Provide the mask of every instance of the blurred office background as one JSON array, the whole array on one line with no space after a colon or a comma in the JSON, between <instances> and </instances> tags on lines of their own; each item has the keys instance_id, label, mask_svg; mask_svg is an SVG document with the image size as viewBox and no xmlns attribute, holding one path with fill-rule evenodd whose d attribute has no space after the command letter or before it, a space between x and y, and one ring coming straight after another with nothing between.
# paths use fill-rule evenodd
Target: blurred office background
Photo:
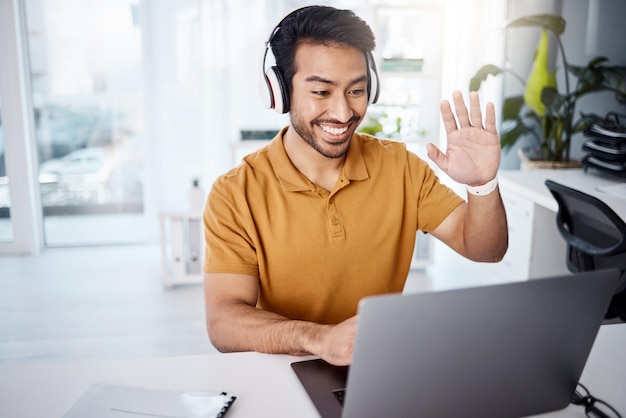
<instances>
[{"instance_id":1,"label":"blurred office background","mask_svg":"<svg viewBox=\"0 0 626 418\"><path fill-rule=\"evenodd\" d=\"M3 81L1 93L2 133L0 145L0 253L34 254L47 247L158 242L158 212L185 208L187 192L195 177L206 192L215 178L234 165L261 140L287 123L287 117L262 108L258 93L261 59L270 30L288 11L309 3L301 0L187 0L174 2L166 0L2 0L2 42L7 51L0 63ZM386 114L387 132L418 147L426 141L439 142L438 102L455 88L466 89L469 75L485 62L501 62L504 40L501 28L506 12L505 3L497 0L398 2L372 0L319 2L354 10L374 27L378 37L377 56L384 88L380 103L369 111L374 119ZM383 69L383 54L413 59L414 67Z\"/></svg>"},{"instance_id":2,"label":"blurred office background","mask_svg":"<svg viewBox=\"0 0 626 418\"><path fill-rule=\"evenodd\" d=\"M293 0L0 0L0 256L1 286L17 286L22 274L43 277L54 295L54 279L72 272L71 263L88 260L91 270L107 268L101 291L106 287L106 275L129 275L123 282L152 283L158 287L161 274L161 213L189 210L188 193L195 179L206 195L216 177L238 163L243 155L264 144L268 137L288 123L288 117L263 108L258 95L261 59L270 30L288 11L312 2ZM625 15L625 2L616 0L339 0L316 2L353 10L373 27L378 43L375 54L382 84L381 101L370 108L364 124L381 123L383 135L405 142L420 155L426 142L444 144L439 121L439 101L456 89L467 91L470 77L485 63L514 66L520 74L527 74L539 36L537 29L503 30L508 18L537 13L560 13L568 23L563 39L570 61L581 64L596 55L607 55L616 64L626 64L625 30L619 19ZM481 90L483 102L493 100L498 110L503 95L521 87L495 78ZM516 168L520 163L513 153L503 156L503 167ZM132 261L132 277L124 270L131 250L141 259ZM4 299L0 314L19 309ZM89 267L70 283L89 280ZM49 258L59 253L61 262Z\"/></svg>"},{"instance_id":3,"label":"blurred office background","mask_svg":"<svg viewBox=\"0 0 626 418\"><path fill-rule=\"evenodd\" d=\"M206 192L214 180L287 122L287 116L263 109L257 94L262 53L270 30L286 12L309 3L301 0L187 0L174 2L165 0L1 0L2 48L0 96L0 253L35 254L46 247L132 243L157 243L159 211L185 208L187 191L195 178ZM625 5L618 0L522 1L478 0L423 0L417 1L345 0L319 2L354 10L372 26L379 40L376 55L383 86L380 103L370 108L365 122L382 121L385 135L407 142L418 154L426 141L442 144L437 103L455 89L467 90L470 76L485 63L512 65L521 74L527 73L538 36L537 29L502 30L507 18L534 13L559 13L568 21L564 41L571 62L585 62L589 57L602 54L623 65L626 58L618 18ZM500 101L504 91L522 88L512 80L506 85L498 78L482 89L483 100ZM515 153L508 153L502 163L515 169Z\"/></svg>"}]
</instances>

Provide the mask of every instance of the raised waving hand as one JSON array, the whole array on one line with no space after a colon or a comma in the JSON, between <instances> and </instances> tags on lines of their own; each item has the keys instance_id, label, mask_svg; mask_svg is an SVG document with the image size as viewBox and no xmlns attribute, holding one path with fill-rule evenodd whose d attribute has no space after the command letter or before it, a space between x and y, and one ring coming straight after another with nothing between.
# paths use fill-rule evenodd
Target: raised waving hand
<instances>
[{"instance_id":1,"label":"raised waving hand","mask_svg":"<svg viewBox=\"0 0 626 418\"><path fill-rule=\"evenodd\" d=\"M483 185L496 177L500 159L500 140L496 129L495 110L493 103L487 103L484 124L481 111L478 93L472 91L469 96L470 106L468 111L460 91L454 91L453 96L456 118L448 101L443 99L440 107L443 121L447 136L447 148L445 153L432 144L427 144L428 155L440 169L458 183L474 186Z\"/></svg>"}]
</instances>

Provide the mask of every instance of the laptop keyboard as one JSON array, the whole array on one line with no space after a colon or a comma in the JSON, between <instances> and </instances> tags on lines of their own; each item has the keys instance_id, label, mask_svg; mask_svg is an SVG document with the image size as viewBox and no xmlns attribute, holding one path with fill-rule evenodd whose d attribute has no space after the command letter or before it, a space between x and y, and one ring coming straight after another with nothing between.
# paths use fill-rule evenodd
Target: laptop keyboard
<instances>
[{"instance_id":1,"label":"laptop keyboard","mask_svg":"<svg viewBox=\"0 0 626 418\"><path fill-rule=\"evenodd\" d=\"M332 392L339 403L343 406L344 402L345 394L345 389L335 389L337 390L333 390Z\"/></svg>"}]
</instances>

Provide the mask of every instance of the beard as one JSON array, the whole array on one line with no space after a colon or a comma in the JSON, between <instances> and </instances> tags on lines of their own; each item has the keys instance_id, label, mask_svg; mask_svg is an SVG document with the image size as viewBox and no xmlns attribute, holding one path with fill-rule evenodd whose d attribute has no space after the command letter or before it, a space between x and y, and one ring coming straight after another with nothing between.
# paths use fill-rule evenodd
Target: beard
<instances>
[{"instance_id":1,"label":"beard","mask_svg":"<svg viewBox=\"0 0 626 418\"><path fill-rule=\"evenodd\" d=\"M338 121L329 119L317 119L308 123L299 117L298 112L290 112L291 125L297 134L308 144L319 153L325 157L334 159L344 157L348 150L352 136L357 127L361 117L357 115L352 116L349 121L352 125L348 129L345 134L344 140L337 142L328 142L316 135L315 131L315 127L321 124L342 124Z\"/></svg>"}]
</instances>

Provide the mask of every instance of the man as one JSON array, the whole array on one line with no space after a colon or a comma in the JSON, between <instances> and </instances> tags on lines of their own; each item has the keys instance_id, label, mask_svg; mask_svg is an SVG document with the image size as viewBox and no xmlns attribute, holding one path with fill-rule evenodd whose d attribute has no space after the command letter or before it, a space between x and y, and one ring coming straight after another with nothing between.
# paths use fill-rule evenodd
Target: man
<instances>
[{"instance_id":1,"label":"man","mask_svg":"<svg viewBox=\"0 0 626 418\"><path fill-rule=\"evenodd\" d=\"M279 133L268 146L246 157L241 165L219 178L212 186L204 216L207 250L205 265L206 326L212 343L221 351L257 351L269 353L314 354L336 365L351 363L358 300L367 295L402 291L408 273L417 229L427 232L471 260L494 262L502 259L508 244L506 217L495 179L501 154L493 104L488 105L484 128L477 94L471 94L469 113L459 92L453 94L458 124L447 101L442 102L441 111L448 138L446 154L429 143L428 156L455 181L469 186L467 203L440 182L428 165L397 142L381 140L355 132L375 92L376 75L369 57L376 44L370 27L350 11L316 6L293 11L275 29L269 42L278 65L267 70L277 72L279 80L270 80L270 102L290 112L290 124Z\"/></svg>"}]
</instances>

